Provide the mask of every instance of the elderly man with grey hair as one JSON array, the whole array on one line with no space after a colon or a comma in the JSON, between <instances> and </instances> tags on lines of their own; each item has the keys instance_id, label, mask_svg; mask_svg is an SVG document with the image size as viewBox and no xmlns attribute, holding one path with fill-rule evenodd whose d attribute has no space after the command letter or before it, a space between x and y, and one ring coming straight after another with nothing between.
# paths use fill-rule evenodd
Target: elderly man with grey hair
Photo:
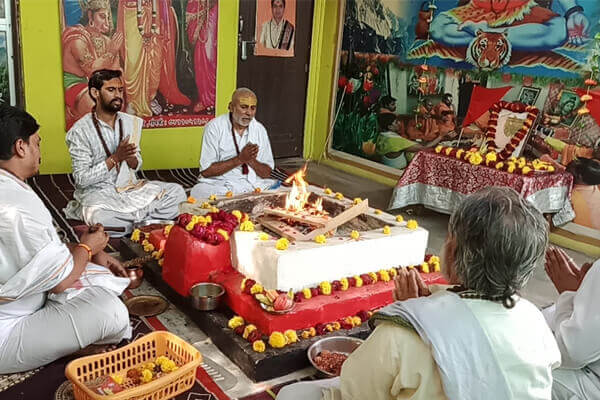
<instances>
[{"instance_id":1,"label":"elderly man with grey hair","mask_svg":"<svg viewBox=\"0 0 600 400\"><path fill-rule=\"evenodd\" d=\"M200 176L198 182L191 190L191 195L196 198L208 198L212 195L224 195L228 192L239 194L253 191L257 189L264 190L276 186L278 182L270 178L274 167L274 161L268 136L265 127L254 118L257 110L257 96L248 88L238 88L232 95L228 113L215 118L205 126L200 159Z\"/></svg>"},{"instance_id":2,"label":"elderly man with grey hair","mask_svg":"<svg viewBox=\"0 0 600 400\"><path fill-rule=\"evenodd\" d=\"M295 384L282 389L277 398L281 400L296 399L359 399L382 400L401 399L422 400L460 400L485 398L489 400L528 399L551 399L552 370L560 365L560 352L541 312L532 304L519 296L519 292L527 282L536 267L542 264L548 241L548 226L541 213L511 189L491 186L466 198L451 217L442 261L444 274L453 287L436 291L426 286L415 269L402 270L396 279L395 302L376 313L369 322L374 329L370 336L344 363L340 377L332 380Z\"/></svg>"}]
</instances>

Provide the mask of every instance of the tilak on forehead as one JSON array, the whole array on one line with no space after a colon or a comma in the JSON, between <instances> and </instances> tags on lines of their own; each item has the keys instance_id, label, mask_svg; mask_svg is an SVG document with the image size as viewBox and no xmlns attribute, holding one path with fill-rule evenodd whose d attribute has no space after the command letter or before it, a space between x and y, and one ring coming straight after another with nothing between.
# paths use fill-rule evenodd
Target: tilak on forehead
<instances>
[{"instance_id":1,"label":"tilak on forehead","mask_svg":"<svg viewBox=\"0 0 600 400\"><path fill-rule=\"evenodd\" d=\"M257 98L251 95L243 95L239 97L239 104L241 105L252 106L256 106L257 104Z\"/></svg>"}]
</instances>

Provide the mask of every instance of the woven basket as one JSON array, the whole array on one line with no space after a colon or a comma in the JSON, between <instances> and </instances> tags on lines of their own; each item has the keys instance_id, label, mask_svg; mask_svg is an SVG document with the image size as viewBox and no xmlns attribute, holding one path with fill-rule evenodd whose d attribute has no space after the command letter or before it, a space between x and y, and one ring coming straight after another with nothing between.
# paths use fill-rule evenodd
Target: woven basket
<instances>
[{"instance_id":1,"label":"woven basket","mask_svg":"<svg viewBox=\"0 0 600 400\"><path fill-rule=\"evenodd\" d=\"M79 358L69 363L65 371L66 377L72 382L75 399L80 400L96 399L107 400L134 399L139 400L156 400L169 399L188 390L195 384L196 370L202 359L200 352L180 338L173 334L165 331L155 331L144 336L128 345L113 351L101 354ZM136 385L127 377L121 386L124 390L114 395L100 395L89 389L85 383L104 376L115 374L126 376L128 370L153 361L160 356L166 356L173 360L180 368L150 382Z\"/></svg>"}]
</instances>

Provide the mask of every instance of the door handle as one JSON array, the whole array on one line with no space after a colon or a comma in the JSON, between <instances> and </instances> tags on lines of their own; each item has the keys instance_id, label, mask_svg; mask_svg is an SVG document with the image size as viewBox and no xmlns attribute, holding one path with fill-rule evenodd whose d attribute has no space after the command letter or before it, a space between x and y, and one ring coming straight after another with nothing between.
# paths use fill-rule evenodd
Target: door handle
<instances>
[{"instance_id":1,"label":"door handle","mask_svg":"<svg viewBox=\"0 0 600 400\"><path fill-rule=\"evenodd\" d=\"M252 41L248 41L242 40L241 43L241 60L243 60L243 61L247 60L247 46L249 45L253 45L257 42L253 40Z\"/></svg>"}]
</instances>

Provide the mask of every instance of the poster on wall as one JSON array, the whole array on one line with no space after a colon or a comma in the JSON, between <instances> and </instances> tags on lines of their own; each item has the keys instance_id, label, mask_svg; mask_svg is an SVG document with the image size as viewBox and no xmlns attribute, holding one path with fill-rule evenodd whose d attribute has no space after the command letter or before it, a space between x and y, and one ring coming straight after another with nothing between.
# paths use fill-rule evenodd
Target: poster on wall
<instances>
[{"instance_id":1,"label":"poster on wall","mask_svg":"<svg viewBox=\"0 0 600 400\"><path fill-rule=\"evenodd\" d=\"M7 37L5 31L0 31L0 103L11 104L10 91L10 81L8 61Z\"/></svg>"},{"instance_id":2,"label":"poster on wall","mask_svg":"<svg viewBox=\"0 0 600 400\"><path fill-rule=\"evenodd\" d=\"M87 92L88 77L97 69L122 69L125 88L124 111L144 118L144 128L154 128L202 126L214 117L216 92L218 0L163 0L141 1L115 0L62 0L61 8L63 68L65 99L65 111L67 130L76 121L91 110L93 103Z\"/></svg>"},{"instance_id":3,"label":"poster on wall","mask_svg":"<svg viewBox=\"0 0 600 400\"><path fill-rule=\"evenodd\" d=\"M296 16L296 0L256 0L256 22L255 45L254 55L259 56L286 57L294 57L294 51Z\"/></svg>"}]
</instances>

